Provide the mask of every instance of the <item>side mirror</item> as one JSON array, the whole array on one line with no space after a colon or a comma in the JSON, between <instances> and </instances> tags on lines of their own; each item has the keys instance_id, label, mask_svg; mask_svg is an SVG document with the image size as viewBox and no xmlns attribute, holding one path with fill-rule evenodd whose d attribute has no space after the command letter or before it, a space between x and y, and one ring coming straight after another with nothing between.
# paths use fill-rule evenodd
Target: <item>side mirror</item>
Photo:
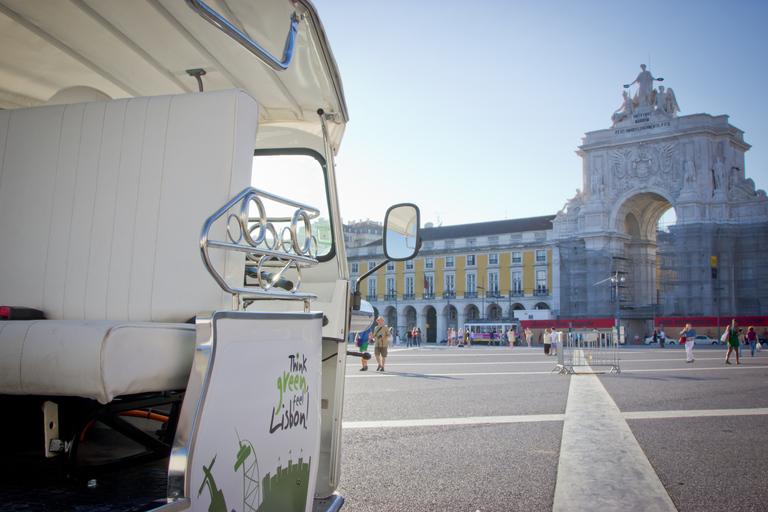
<instances>
[{"instance_id":1,"label":"side mirror","mask_svg":"<svg viewBox=\"0 0 768 512\"><path fill-rule=\"evenodd\" d=\"M387 211L384 222L383 248L386 259L394 261L402 261L414 258L420 249L420 210L416 205L408 203L391 206Z\"/></svg>"}]
</instances>

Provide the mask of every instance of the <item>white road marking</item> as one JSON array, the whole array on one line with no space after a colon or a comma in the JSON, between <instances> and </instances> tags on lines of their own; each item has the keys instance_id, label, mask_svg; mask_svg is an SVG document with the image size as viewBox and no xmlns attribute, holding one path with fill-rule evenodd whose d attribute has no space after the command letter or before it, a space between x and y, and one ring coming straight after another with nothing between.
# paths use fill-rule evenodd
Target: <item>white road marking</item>
<instances>
[{"instance_id":1,"label":"white road marking","mask_svg":"<svg viewBox=\"0 0 768 512\"><path fill-rule=\"evenodd\" d=\"M596 375L583 375L571 379L561 443L553 508L553 512L594 510L596 506L603 510L672 511L677 510L617 406Z\"/></svg>"},{"instance_id":2,"label":"white road marking","mask_svg":"<svg viewBox=\"0 0 768 512\"><path fill-rule=\"evenodd\" d=\"M564 421L564 414L542 414L540 415L523 415L501 416L469 417L423 419L401 420L375 421L363 421L343 422L342 428L347 429L354 429L402 427L460 426L486 424L523 423L537 422Z\"/></svg>"}]
</instances>

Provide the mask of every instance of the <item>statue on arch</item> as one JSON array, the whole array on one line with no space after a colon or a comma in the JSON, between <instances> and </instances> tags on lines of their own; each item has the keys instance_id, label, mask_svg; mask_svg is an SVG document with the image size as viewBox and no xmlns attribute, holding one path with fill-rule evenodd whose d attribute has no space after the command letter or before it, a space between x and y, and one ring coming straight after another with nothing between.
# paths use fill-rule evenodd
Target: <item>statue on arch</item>
<instances>
[{"instance_id":1,"label":"statue on arch","mask_svg":"<svg viewBox=\"0 0 768 512\"><path fill-rule=\"evenodd\" d=\"M633 112L633 100L626 91L622 91L623 99L622 107L615 111L612 117L613 125L614 127L621 121L626 118L630 118Z\"/></svg>"},{"instance_id":2,"label":"statue on arch","mask_svg":"<svg viewBox=\"0 0 768 512\"><path fill-rule=\"evenodd\" d=\"M680 110L673 90L669 88L665 91L664 86L659 86L658 91L654 96L653 105L656 110L670 117L674 116Z\"/></svg>"},{"instance_id":3,"label":"statue on arch","mask_svg":"<svg viewBox=\"0 0 768 512\"><path fill-rule=\"evenodd\" d=\"M695 167L694 163L692 159L686 159L684 163L684 183L683 190L691 190L694 188L696 179L695 171Z\"/></svg>"},{"instance_id":4,"label":"statue on arch","mask_svg":"<svg viewBox=\"0 0 768 512\"><path fill-rule=\"evenodd\" d=\"M645 63L640 65L642 70L631 84L626 84L623 86L626 90L632 85L637 84L638 88L634 97L634 106L653 106L653 95L655 94L655 90L653 86L653 81L663 81L663 78L654 78L650 71L647 71Z\"/></svg>"},{"instance_id":5,"label":"statue on arch","mask_svg":"<svg viewBox=\"0 0 768 512\"><path fill-rule=\"evenodd\" d=\"M726 191L729 189L728 174L725 168L724 163L720 161L720 158L716 158L716 160L713 166L714 187L716 191Z\"/></svg>"}]
</instances>

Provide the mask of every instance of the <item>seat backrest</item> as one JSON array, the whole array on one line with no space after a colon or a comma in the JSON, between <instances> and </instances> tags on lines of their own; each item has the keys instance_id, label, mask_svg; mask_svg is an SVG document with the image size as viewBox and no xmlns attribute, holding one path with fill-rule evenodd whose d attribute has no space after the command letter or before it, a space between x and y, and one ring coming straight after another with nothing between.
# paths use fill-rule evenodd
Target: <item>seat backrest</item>
<instances>
[{"instance_id":1,"label":"seat backrest","mask_svg":"<svg viewBox=\"0 0 768 512\"><path fill-rule=\"evenodd\" d=\"M43 310L48 319L71 319L182 322L202 311L231 308L231 297L223 292L204 268L199 251L200 230L206 218L249 184L258 116L256 100L242 90L221 91L46 106L0 111L0 305L32 307ZM244 275L243 255L220 253L219 260L228 275Z\"/></svg>"}]
</instances>

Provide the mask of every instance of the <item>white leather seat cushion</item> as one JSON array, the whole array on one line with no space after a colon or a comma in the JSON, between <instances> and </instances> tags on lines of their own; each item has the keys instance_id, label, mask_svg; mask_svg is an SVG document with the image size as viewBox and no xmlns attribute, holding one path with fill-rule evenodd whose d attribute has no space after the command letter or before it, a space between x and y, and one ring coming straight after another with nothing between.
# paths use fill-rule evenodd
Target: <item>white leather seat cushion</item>
<instances>
[{"instance_id":1,"label":"white leather seat cushion","mask_svg":"<svg viewBox=\"0 0 768 512\"><path fill-rule=\"evenodd\" d=\"M199 246L200 231L206 218L250 184L254 144L258 121L258 106L254 98L243 91L233 90L24 108L0 113L0 305L32 307L43 311L48 320L0 322L0 393L80 396L107 402L117 395L185 388L196 343L194 326L182 323L201 312L232 308L232 297L219 288L202 263ZM218 251L213 257L229 280L243 279L244 253ZM226 237L226 225L222 223L218 237Z\"/></svg>"},{"instance_id":2,"label":"white leather seat cushion","mask_svg":"<svg viewBox=\"0 0 768 512\"><path fill-rule=\"evenodd\" d=\"M36 321L0 321L0 389L11 394L78 396L97 400L101 403L107 403L117 396L131 394L185 388L193 359L195 343L195 326L191 324L141 323L129 323L112 321L84 321L40 320Z\"/></svg>"}]
</instances>

